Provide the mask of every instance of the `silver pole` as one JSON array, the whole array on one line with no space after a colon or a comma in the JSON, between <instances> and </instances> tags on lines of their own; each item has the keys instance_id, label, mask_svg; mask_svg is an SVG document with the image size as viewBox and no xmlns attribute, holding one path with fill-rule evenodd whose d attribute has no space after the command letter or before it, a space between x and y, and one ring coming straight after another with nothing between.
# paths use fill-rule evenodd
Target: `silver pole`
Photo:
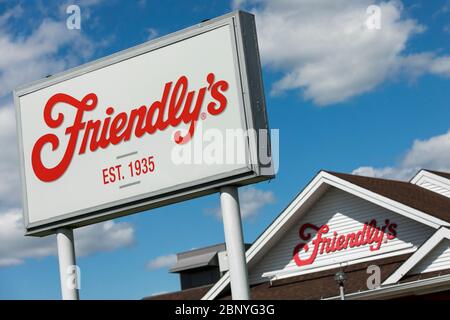
<instances>
[{"instance_id":1,"label":"silver pole","mask_svg":"<svg viewBox=\"0 0 450 320\"><path fill-rule=\"evenodd\" d=\"M345 300L344 286L342 285L340 285L340 294L341 300Z\"/></svg>"},{"instance_id":2,"label":"silver pole","mask_svg":"<svg viewBox=\"0 0 450 320\"><path fill-rule=\"evenodd\" d=\"M61 286L62 298L64 300L79 300L78 279L78 275L76 266L76 262L74 244L73 229L62 228L57 230L57 241L59 264Z\"/></svg>"},{"instance_id":3,"label":"silver pole","mask_svg":"<svg viewBox=\"0 0 450 320\"><path fill-rule=\"evenodd\" d=\"M221 208L223 219L226 246L230 276L232 299L235 300L250 300L250 295L244 245L238 193L237 187L231 186L227 186L220 189Z\"/></svg>"}]
</instances>

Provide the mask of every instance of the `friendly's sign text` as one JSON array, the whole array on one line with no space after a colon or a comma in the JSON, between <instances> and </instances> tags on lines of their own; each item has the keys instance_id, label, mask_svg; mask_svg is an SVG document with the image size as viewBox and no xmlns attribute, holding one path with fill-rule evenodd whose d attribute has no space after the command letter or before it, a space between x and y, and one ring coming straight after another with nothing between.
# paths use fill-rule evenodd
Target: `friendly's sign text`
<instances>
[{"instance_id":1,"label":"friendly's sign text","mask_svg":"<svg viewBox=\"0 0 450 320\"><path fill-rule=\"evenodd\" d=\"M78 155L85 154L88 145L90 151L94 152L100 148L105 149L112 145L116 145L134 138L139 138L146 134L153 134L157 131L163 131L169 127L176 128L182 122L190 127L184 136L179 129L175 132L174 143L183 144L189 142L195 131L196 124L205 101L205 97L208 93L207 113L211 115L218 115L223 112L227 105L227 99L224 93L228 88L228 83L224 80L216 81L214 73L209 73L206 79L207 85L201 88L197 92L193 90L188 92L188 80L187 76L181 76L175 84L169 82L165 84L161 100L153 102L149 107L143 105L138 108L132 109L129 113L123 112L114 115L115 111L114 107L110 106L106 108L106 118L86 121L82 121L84 113L94 110L99 102L96 93L89 93L83 99L79 100L65 93L58 93L52 96L45 105L43 115L44 120L49 129L57 128L64 124L64 113L60 113L55 117L52 111L56 104L61 103L76 109L74 121L70 126L65 124L65 133L69 138L62 158L56 166L48 168L43 164L42 150L46 144L50 144L53 150L57 149L60 144L60 140L56 134L48 133L40 137L34 145L32 152L32 164L35 175L43 182L51 182L61 177L69 166L74 156L80 132L84 132L82 136L82 141L78 151Z\"/></svg>"},{"instance_id":2,"label":"friendly's sign text","mask_svg":"<svg viewBox=\"0 0 450 320\"><path fill-rule=\"evenodd\" d=\"M74 228L215 192L223 185L243 185L273 178L272 161L261 160L260 150L270 156L270 137L250 139L244 135L238 136L236 144L230 144L235 150L225 149L226 155L237 154L241 160L205 163L174 161L173 154L178 154L179 148L201 145L203 133L213 131L223 136L231 130L238 132L269 132L266 114L254 19L253 15L242 12L235 12L224 16L124 51L24 87L15 91L15 99L21 155L21 169L25 226L28 234L41 236L53 233L59 226Z\"/></svg>"},{"instance_id":3,"label":"friendly's sign text","mask_svg":"<svg viewBox=\"0 0 450 320\"><path fill-rule=\"evenodd\" d=\"M338 234L335 230L331 237L325 236L330 232L330 227L326 224L319 227L313 224L307 223L303 224L299 230L299 236L304 242L297 244L293 251L294 260L297 266L304 266L313 264L318 255L329 254L357 247L368 246L368 250L373 251L379 251L384 241L389 241L395 239L397 235L397 224L392 222L388 219L386 219L383 226L377 226L377 220L373 219L369 222L364 224L361 230L344 234ZM299 254L303 252L307 253L310 256L306 258L301 258ZM312 232L315 232L315 236L311 242L312 249L308 243L312 237Z\"/></svg>"}]
</instances>

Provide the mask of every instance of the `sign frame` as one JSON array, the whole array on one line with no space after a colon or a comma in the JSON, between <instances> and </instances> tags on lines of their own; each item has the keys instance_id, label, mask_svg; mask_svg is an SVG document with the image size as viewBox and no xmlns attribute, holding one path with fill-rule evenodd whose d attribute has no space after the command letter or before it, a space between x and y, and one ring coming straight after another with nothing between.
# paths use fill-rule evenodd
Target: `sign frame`
<instances>
[{"instance_id":1,"label":"sign frame","mask_svg":"<svg viewBox=\"0 0 450 320\"><path fill-rule=\"evenodd\" d=\"M254 17L251 13L240 11L235 11L230 13L122 51L86 64L79 66L19 88L14 91L14 98L20 156L20 166L22 185L22 198L25 227L25 235L44 236L55 233L58 228L76 228L140 212L178 202L218 192L221 187L228 185L241 186L274 178L273 160L269 163L261 163L260 153L271 156L270 138L259 54ZM238 83L241 90L239 94L240 104L244 115L241 119L244 128L248 130L267 130L266 144L261 146L259 135L253 144L247 139L246 144L247 156L250 160L250 165L243 169L237 170L220 175L216 175L163 189L84 209L36 222L30 223L28 213L27 190L21 118L20 97L59 83L170 45L221 27L229 25L232 31L233 49L236 58L235 71L240 77Z\"/></svg>"}]
</instances>

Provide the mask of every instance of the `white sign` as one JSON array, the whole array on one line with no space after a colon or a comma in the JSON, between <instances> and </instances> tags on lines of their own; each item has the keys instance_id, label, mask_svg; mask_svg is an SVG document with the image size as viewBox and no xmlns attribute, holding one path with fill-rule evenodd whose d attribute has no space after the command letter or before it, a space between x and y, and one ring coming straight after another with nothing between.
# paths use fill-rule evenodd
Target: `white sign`
<instances>
[{"instance_id":1,"label":"white sign","mask_svg":"<svg viewBox=\"0 0 450 320\"><path fill-rule=\"evenodd\" d=\"M77 227L217 191L217 187L232 183L240 185L267 179L273 176L270 162L262 163L261 151L266 155L270 150L269 139L247 135L253 130L266 132L267 122L253 15L241 12L235 12L49 78L15 91L19 136L22 158L23 201L27 234L45 235L62 226Z\"/></svg>"}]
</instances>

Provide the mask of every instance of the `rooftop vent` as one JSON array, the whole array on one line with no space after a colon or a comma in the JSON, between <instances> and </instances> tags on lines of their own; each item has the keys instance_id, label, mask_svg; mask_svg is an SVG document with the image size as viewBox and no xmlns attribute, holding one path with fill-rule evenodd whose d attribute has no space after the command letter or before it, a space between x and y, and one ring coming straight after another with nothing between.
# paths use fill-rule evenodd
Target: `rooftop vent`
<instances>
[{"instance_id":1,"label":"rooftop vent","mask_svg":"<svg viewBox=\"0 0 450 320\"><path fill-rule=\"evenodd\" d=\"M170 268L170 272L175 273L179 273L180 277L180 284L182 290L203 286L217 282L220 278L228 269L228 264L225 244L224 243L180 253L177 254L177 261L174 267ZM245 245L246 250L250 247L250 243Z\"/></svg>"}]
</instances>

